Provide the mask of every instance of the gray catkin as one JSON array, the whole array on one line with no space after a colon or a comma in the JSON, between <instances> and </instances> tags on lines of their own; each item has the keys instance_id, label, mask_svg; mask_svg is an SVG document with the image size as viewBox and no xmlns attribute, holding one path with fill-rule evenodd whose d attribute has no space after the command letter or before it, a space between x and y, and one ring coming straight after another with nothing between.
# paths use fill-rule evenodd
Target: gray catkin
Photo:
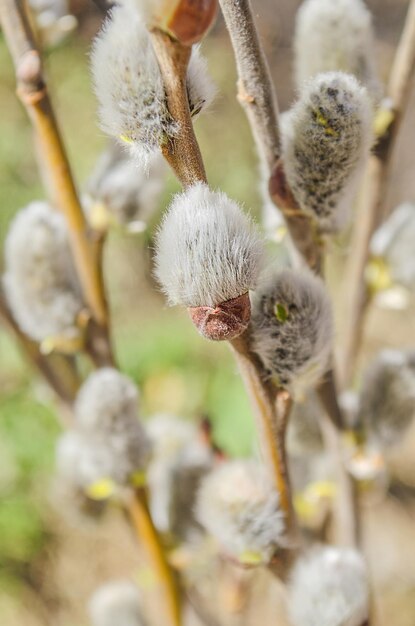
<instances>
[{"instance_id":1,"label":"gray catkin","mask_svg":"<svg viewBox=\"0 0 415 626\"><path fill-rule=\"evenodd\" d=\"M321 232L336 232L343 227L349 217L350 207L362 167L369 153L372 139L372 108L365 88L361 87L354 77L341 72L330 72L319 75L304 85L301 91L297 103L281 118L281 133L282 151L285 173L292 192L301 209L310 215L316 222Z\"/></svg>"},{"instance_id":2,"label":"gray catkin","mask_svg":"<svg viewBox=\"0 0 415 626\"><path fill-rule=\"evenodd\" d=\"M263 243L252 221L243 212L237 204L221 192L212 191L206 184L198 183L175 197L160 227L156 241L156 276L171 304L180 304L191 307L204 306L213 307L246 293L255 287L261 266L263 253Z\"/></svg>"},{"instance_id":3,"label":"gray catkin","mask_svg":"<svg viewBox=\"0 0 415 626\"><path fill-rule=\"evenodd\" d=\"M367 621L369 614L369 597L368 574L362 557L355 549L328 546L324 547L316 547L299 558L290 576L288 603L290 616L293 626L363 626Z\"/></svg>"},{"instance_id":4,"label":"gray catkin","mask_svg":"<svg viewBox=\"0 0 415 626\"><path fill-rule=\"evenodd\" d=\"M264 366L268 376L281 386L293 386L297 388L310 385L318 380L328 367L333 331L332 313L328 296L321 280L307 271L284 270L269 277L254 294L253 311L251 324L252 348L258 355Z\"/></svg>"},{"instance_id":5,"label":"gray catkin","mask_svg":"<svg viewBox=\"0 0 415 626\"><path fill-rule=\"evenodd\" d=\"M23 332L33 339L40 342L51 337L62 336L74 339L79 333L77 326L77 317L84 305L69 245L67 227L63 217L44 202L33 202L19 212L13 220L5 241L5 270L3 282L6 297L14 318Z\"/></svg>"},{"instance_id":6,"label":"gray catkin","mask_svg":"<svg viewBox=\"0 0 415 626\"><path fill-rule=\"evenodd\" d=\"M402 438L415 417L415 350L402 351L394 350L382 350L368 367L364 374L360 396L359 421L365 425L370 435L378 439L381 444L388 446L395 444Z\"/></svg>"},{"instance_id":7,"label":"gray catkin","mask_svg":"<svg viewBox=\"0 0 415 626\"><path fill-rule=\"evenodd\" d=\"M264 467L255 461L247 460L235 460L224 463L203 479L198 496L196 510L199 521L211 535L215 537L225 552L243 561L254 556L260 562L269 562L283 540L284 528L283 514L280 507L278 494Z\"/></svg>"}]
</instances>

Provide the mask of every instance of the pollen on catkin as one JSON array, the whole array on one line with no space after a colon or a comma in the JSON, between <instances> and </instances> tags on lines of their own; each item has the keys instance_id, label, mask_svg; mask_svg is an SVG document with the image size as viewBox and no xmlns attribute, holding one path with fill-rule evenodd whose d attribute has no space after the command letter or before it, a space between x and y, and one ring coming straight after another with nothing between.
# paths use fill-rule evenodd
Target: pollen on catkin
<instances>
[{"instance_id":1,"label":"pollen on catkin","mask_svg":"<svg viewBox=\"0 0 415 626\"><path fill-rule=\"evenodd\" d=\"M135 584L128 580L119 580L106 583L97 589L92 596L89 603L89 613L93 626L145 626L147 622L144 617L139 590Z\"/></svg>"},{"instance_id":2,"label":"pollen on catkin","mask_svg":"<svg viewBox=\"0 0 415 626\"><path fill-rule=\"evenodd\" d=\"M94 43L91 56L91 66L96 94L99 102L99 114L102 129L107 133L130 148L131 154L141 163L146 164L149 154L158 150L160 146L174 136L178 129L171 117L167 108L164 84L148 32L136 13L127 5L114 8Z\"/></svg>"},{"instance_id":3,"label":"pollen on catkin","mask_svg":"<svg viewBox=\"0 0 415 626\"><path fill-rule=\"evenodd\" d=\"M116 481L121 482L127 480L129 476L144 469L150 454L150 444L143 426L138 418L138 391L133 382L115 369L107 367L90 374L78 393L75 404L75 418L76 428L84 435L87 440L108 453L108 457L113 460Z\"/></svg>"},{"instance_id":4,"label":"pollen on catkin","mask_svg":"<svg viewBox=\"0 0 415 626\"><path fill-rule=\"evenodd\" d=\"M254 461L233 460L225 463L214 471L203 480L198 496L196 512L200 523L218 542L226 553L244 563L256 564L269 562L281 543L284 532L284 521L279 502L279 497L271 480L263 466Z\"/></svg>"},{"instance_id":5,"label":"pollen on catkin","mask_svg":"<svg viewBox=\"0 0 415 626\"><path fill-rule=\"evenodd\" d=\"M305 0L298 10L294 40L296 79L299 88L306 81L323 72L340 71L353 75L365 86L376 103L381 95L381 89L376 70L373 26L372 21L372 16L362 0Z\"/></svg>"},{"instance_id":6,"label":"pollen on catkin","mask_svg":"<svg viewBox=\"0 0 415 626\"><path fill-rule=\"evenodd\" d=\"M364 562L360 554L353 549L329 547L314 548L298 560L291 575L291 580L289 584L289 610L293 626L364 626L369 616L369 600L368 577Z\"/></svg>"},{"instance_id":7,"label":"pollen on catkin","mask_svg":"<svg viewBox=\"0 0 415 626\"><path fill-rule=\"evenodd\" d=\"M94 170L87 183L86 189L87 205L87 213L92 225L96 227L94 213L97 208L106 211L115 222L127 227L130 232L140 232L146 229L149 221L157 210L166 179L166 164L161 154L155 153L149 157L148 168L140 167L131 159L126 151L117 143L113 142L100 156Z\"/></svg>"},{"instance_id":8,"label":"pollen on catkin","mask_svg":"<svg viewBox=\"0 0 415 626\"><path fill-rule=\"evenodd\" d=\"M391 215L374 234L371 241L370 249L373 259L383 262L386 281L391 286L397 284L404 287L412 292L415 292L415 262L413 253L415 237L415 204L407 202L396 208Z\"/></svg>"},{"instance_id":9,"label":"pollen on catkin","mask_svg":"<svg viewBox=\"0 0 415 626\"><path fill-rule=\"evenodd\" d=\"M365 160L369 154L372 138L372 110L366 89L360 86L354 77L341 72L331 72L319 75L303 86L297 103L281 119L282 154L285 174L292 192L301 209L312 217L318 225L320 232L336 232L342 228L347 221L353 196Z\"/></svg>"},{"instance_id":10,"label":"pollen on catkin","mask_svg":"<svg viewBox=\"0 0 415 626\"><path fill-rule=\"evenodd\" d=\"M33 339L40 342L52 337L60 336L72 339L78 337L77 316L84 307L80 289L69 246L65 218L51 209L46 202L33 202L19 212L12 223L5 242L5 272L3 278L3 283L7 300L14 318L23 332Z\"/></svg>"},{"instance_id":11,"label":"pollen on catkin","mask_svg":"<svg viewBox=\"0 0 415 626\"><path fill-rule=\"evenodd\" d=\"M286 269L269 277L255 293L251 325L252 349L259 357L269 377L278 385L298 390L317 382L328 368L333 334L333 323L330 302L321 279L304 270L298 271Z\"/></svg>"},{"instance_id":12,"label":"pollen on catkin","mask_svg":"<svg viewBox=\"0 0 415 626\"><path fill-rule=\"evenodd\" d=\"M368 367L363 377L360 398L359 414L360 422L365 425L369 433L379 440L382 445L389 446L399 442L412 422L415 416L415 350L404 351L392 350L382 350Z\"/></svg>"}]
</instances>

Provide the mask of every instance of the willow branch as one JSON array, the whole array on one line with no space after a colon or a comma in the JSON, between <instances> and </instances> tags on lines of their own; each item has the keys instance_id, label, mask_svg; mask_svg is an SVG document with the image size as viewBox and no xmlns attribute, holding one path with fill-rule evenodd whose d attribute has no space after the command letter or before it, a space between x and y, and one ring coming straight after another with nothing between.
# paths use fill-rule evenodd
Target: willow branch
<instances>
[{"instance_id":1,"label":"willow branch","mask_svg":"<svg viewBox=\"0 0 415 626\"><path fill-rule=\"evenodd\" d=\"M288 534L291 539L295 539L296 527L296 521L292 501L285 448L285 434L288 416L291 408L291 399L289 393L284 390L279 390L276 397L274 386L264 383L260 364L249 350L247 333L235 339L230 342L243 380L249 396L256 420L263 454L268 467L272 470L272 474L280 499L280 505L284 513Z\"/></svg>"},{"instance_id":2,"label":"willow branch","mask_svg":"<svg viewBox=\"0 0 415 626\"><path fill-rule=\"evenodd\" d=\"M52 194L66 219L72 251L79 278L82 286L85 299L91 310L95 322L101 329L105 336L108 325L108 311L99 268L95 262L88 229L78 197L71 171L49 97L43 73L40 54L35 44L32 31L24 9L23 0L2 0L0 4L0 19L6 41L10 50L15 68L17 84L17 93L31 120L36 133L43 170L47 172Z\"/></svg>"},{"instance_id":3,"label":"willow branch","mask_svg":"<svg viewBox=\"0 0 415 626\"><path fill-rule=\"evenodd\" d=\"M278 111L277 100L269 69L256 29L249 0L219 0L231 40L238 72L238 99L244 108L247 115L256 144L260 159L268 173L272 185L271 198L277 208L282 211L294 244L309 266L317 270L321 263L321 253L311 220L295 205L286 183L280 158Z\"/></svg>"},{"instance_id":4,"label":"willow branch","mask_svg":"<svg viewBox=\"0 0 415 626\"><path fill-rule=\"evenodd\" d=\"M194 132L188 105L188 98L185 83L189 53L188 49L178 42L174 41L164 33L156 29L152 33L154 47L166 88L168 106L173 119L181 124L179 132L164 155L172 167L183 187L199 182L207 183L203 161ZM277 422L275 407L275 391L273 395L263 382L261 365L249 349L247 332L240 337L230 342L257 419L260 436L266 460L271 471L280 497L281 505L286 515L287 529L290 533L295 524L287 471L281 451L281 445L278 441ZM287 399L287 414L291 400Z\"/></svg>"},{"instance_id":5,"label":"willow branch","mask_svg":"<svg viewBox=\"0 0 415 626\"><path fill-rule=\"evenodd\" d=\"M178 586L172 570L168 562L157 531L154 525L149 511L146 490L143 487L130 493L127 498L126 505L126 509L132 525L137 534L139 540L143 545L158 581L163 591L162 597L165 605L164 608L165 617L171 626L181 626L182 622L181 613L181 600Z\"/></svg>"},{"instance_id":6,"label":"willow branch","mask_svg":"<svg viewBox=\"0 0 415 626\"><path fill-rule=\"evenodd\" d=\"M415 66L415 0L411 0L408 11L405 24L392 66L387 91L387 102L392 114L390 123L378 139L375 149L369 160L355 228L352 239L350 261L347 271L347 284L349 288L345 305L345 320L344 343L341 366L342 385L346 387L350 385L363 334L366 312L371 298L365 279L365 271L369 256L370 241L383 216L386 191L390 181L390 163L399 129L408 104L411 84Z\"/></svg>"},{"instance_id":7,"label":"willow branch","mask_svg":"<svg viewBox=\"0 0 415 626\"><path fill-rule=\"evenodd\" d=\"M204 166L198 143L195 136L189 108L186 83L187 69L191 53L191 47L182 45L181 43L170 38L167 34L156 28L152 32L152 42L159 64L166 92L169 110L172 117L177 123L179 129L176 135L162 146L163 155L184 187L187 187L200 181L207 182Z\"/></svg>"},{"instance_id":8,"label":"willow branch","mask_svg":"<svg viewBox=\"0 0 415 626\"><path fill-rule=\"evenodd\" d=\"M283 162L279 157L278 116L277 98L262 48L257 34L249 0L219 0L233 46L239 78L239 85L243 90L238 97L245 107L261 160L269 167L269 190L272 201L283 213L292 239L297 249L310 268L319 275L323 274L324 245L311 220L300 209L290 189L285 176ZM336 429L338 441L330 440L331 449L338 451L340 444L339 431L344 426L342 412L338 403L334 371L331 369L317 389L321 403ZM358 513L355 500L351 496L351 479L343 469L341 457L337 456L338 473L344 477L339 486L339 497L341 509L348 507L349 515L357 521ZM260 76L263 81L263 86L259 91L257 81ZM340 531L345 535L350 535L347 528Z\"/></svg>"},{"instance_id":9,"label":"willow branch","mask_svg":"<svg viewBox=\"0 0 415 626\"><path fill-rule=\"evenodd\" d=\"M63 355L54 354L46 356L40 353L39 347L37 343L31 340L22 332L12 316L0 289L0 318L9 331L13 333L27 358L55 392L62 402L69 407L72 405L75 396L80 384L80 381L73 360Z\"/></svg>"}]
</instances>

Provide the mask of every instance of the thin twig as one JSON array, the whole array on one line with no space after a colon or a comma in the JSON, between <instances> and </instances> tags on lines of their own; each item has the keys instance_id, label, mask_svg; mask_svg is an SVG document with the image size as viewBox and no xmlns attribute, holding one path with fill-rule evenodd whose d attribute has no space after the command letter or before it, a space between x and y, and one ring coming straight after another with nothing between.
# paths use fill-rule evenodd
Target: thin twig
<instances>
[{"instance_id":1,"label":"thin twig","mask_svg":"<svg viewBox=\"0 0 415 626\"><path fill-rule=\"evenodd\" d=\"M219 0L232 43L239 76L239 85L243 85L244 93L249 94L249 102L243 101L246 109L261 160L269 169L269 192L274 203L283 213L292 239L296 247L310 268L319 275L323 275L323 257L324 249L323 242L312 222L301 210L294 198L285 177L283 163L279 157L279 139L277 131L278 125L278 110L274 86L269 75L269 71L256 29L249 0ZM343 425L342 413L338 403L334 372L330 371L317 390L320 400L336 429L337 441L331 440L332 448L338 451L340 444L338 427ZM354 519L359 517L355 499L350 496L352 479L339 467L338 471L344 479L339 486L339 499L342 510L347 508ZM257 77L266 74L260 98L256 97ZM350 535L348 528L344 528L344 535ZM264 133L267 128L271 130L265 138ZM337 457L337 464L341 464L341 459Z\"/></svg>"},{"instance_id":2,"label":"thin twig","mask_svg":"<svg viewBox=\"0 0 415 626\"><path fill-rule=\"evenodd\" d=\"M184 187L189 186L197 182L206 182L206 175L198 143L195 136L189 108L186 83L187 69L191 53L191 48L171 39L167 34L156 28L152 32L152 42L159 64L166 92L169 110L172 117L178 124L178 133L162 147L162 153Z\"/></svg>"},{"instance_id":3,"label":"thin twig","mask_svg":"<svg viewBox=\"0 0 415 626\"><path fill-rule=\"evenodd\" d=\"M278 104L272 84L268 64L259 39L253 19L249 0L219 0L222 10L232 41L238 73L238 100L244 108L250 123L260 157L271 168L280 156L278 126Z\"/></svg>"},{"instance_id":4,"label":"thin twig","mask_svg":"<svg viewBox=\"0 0 415 626\"><path fill-rule=\"evenodd\" d=\"M392 65L387 92L390 110L392 114L390 123L378 139L374 152L369 161L356 222L351 244L352 253L347 271L347 297L344 308L345 312L344 344L341 362L341 374L342 384L345 388L351 384L355 365L362 339L367 309L370 301L370 294L365 279L365 271L369 257L370 241L383 216L386 191L390 181L390 164L399 128L407 107L412 79L415 67L415 0L411 0L401 38Z\"/></svg>"},{"instance_id":5,"label":"thin twig","mask_svg":"<svg viewBox=\"0 0 415 626\"><path fill-rule=\"evenodd\" d=\"M282 211L292 239L298 250L311 268L318 271L321 264L321 255L320 244L311 220L299 208L294 200L286 182L280 157L278 114L277 100L266 59L256 29L249 0L220 0L220 4L233 46L238 73L238 99L245 109L257 147L262 166L269 172L271 198L278 209Z\"/></svg>"},{"instance_id":6,"label":"thin twig","mask_svg":"<svg viewBox=\"0 0 415 626\"><path fill-rule=\"evenodd\" d=\"M178 42L173 41L165 34L155 28L152 35L153 43L165 84L169 110L174 120L180 123L180 131L164 155L184 187L199 182L207 182L203 161L194 132L188 105L188 98L184 80L189 56L187 48ZM265 456L275 481L281 500L281 505L286 515L288 534L295 529L295 518L289 488L287 469L284 465L278 441L277 422L275 407L275 395L263 382L261 374L262 368L255 356L249 351L247 333L230 342L250 398L254 413L257 419L259 431ZM287 399L287 413L291 404Z\"/></svg>"},{"instance_id":7,"label":"thin twig","mask_svg":"<svg viewBox=\"0 0 415 626\"><path fill-rule=\"evenodd\" d=\"M15 67L17 84L17 93L31 120L36 133L40 156L43 161L43 170L47 172L51 187L51 192L57 203L57 207L64 214L68 227L69 237L75 263L85 299L91 310L95 322L102 330L101 335L106 335L108 326L108 311L99 267L94 261L94 256L87 226L79 200L66 154L58 128L43 75L41 59L35 44L33 35L22 0L2 0L0 4L0 19L6 41L9 47Z\"/></svg>"},{"instance_id":8,"label":"thin twig","mask_svg":"<svg viewBox=\"0 0 415 626\"><path fill-rule=\"evenodd\" d=\"M166 558L165 552L160 540L158 533L153 523L149 510L147 498L147 494L145 488L140 488L130 493L127 498L126 505L126 511L137 534L139 541L141 541L158 580L158 582L163 589L162 597L165 602L165 616L168 620L171 626L181 626L182 622L181 613L181 603L180 592L172 570Z\"/></svg>"},{"instance_id":9,"label":"thin twig","mask_svg":"<svg viewBox=\"0 0 415 626\"><path fill-rule=\"evenodd\" d=\"M272 385L265 384L261 375L261 367L248 347L247 334L230 341L243 380L251 401L257 423L263 455L268 466L271 470L280 499L280 504L285 516L287 533L290 539L294 539L296 532L296 524L291 494L285 451L285 431L288 417L291 406L291 399L289 393L283 390L277 392L277 402L275 391Z\"/></svg>"}]
</instances>

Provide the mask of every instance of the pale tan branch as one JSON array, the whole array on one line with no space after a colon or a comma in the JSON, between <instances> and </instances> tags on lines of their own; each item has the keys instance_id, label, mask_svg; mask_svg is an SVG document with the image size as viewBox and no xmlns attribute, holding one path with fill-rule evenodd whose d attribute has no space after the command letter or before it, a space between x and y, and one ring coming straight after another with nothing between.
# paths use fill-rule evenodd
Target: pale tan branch
<instances>
[{"instance_id":1,"label":"pale tan branch","mask_svg":"<svg viewBox=\"0 0 415 626\"><path fill-rule=\"evenodd\" d=\"M363 337L364 326L370 295L365 279L365 271L369 258L370 241L374 232L382 221L386 191L390 181L390 164L399 128L407 107L415 64L415 0L411 0L405 24L392 66L387 90L388 106L392 113L391 122L377 141L374 152L369 159L363 188L358 209L358 217L356 221L351 243L352 252L347 270L347 298L345 302L345 326L343 347L341 357L341 378L342 386L347 387L352 383L355 365Z\"/></svg>"},{"instance_id":2,"label":"pale tan branch","mask_svg":"<svg viewBox=\"0 0 415 626\"><path fill-rule=\"evenodd\" d=\"M4 34L13 59L16 75L18 96L25 107L35 130L42 163L42 169L46 172L51 185L51 192L67 222L70 241L75 263L86 301L90 308L96 324L100 326L104 335L108 326L108 312L100 270L95 262L89 233L77 193L70 168L49 97L42 69L41 57L34 42L34 38L25 11L23 2L19 0L3 0L0 4L0 19Z\"/></svg>"},{"instance_id":3,"label":"pale tan branch","mask_svg":"<svg viewBox=\"0 0 415 626\"><path fill-rule=\"evenodd\" d=\"M268 64L259 39L253 18L249 0L220 0L221 9L232 41L238 73L238 100L244 108L248 117L260 157L268 166L270 170L279 157L278 108L277 100L271 79Z\"/></svg>"}]
</instances>

